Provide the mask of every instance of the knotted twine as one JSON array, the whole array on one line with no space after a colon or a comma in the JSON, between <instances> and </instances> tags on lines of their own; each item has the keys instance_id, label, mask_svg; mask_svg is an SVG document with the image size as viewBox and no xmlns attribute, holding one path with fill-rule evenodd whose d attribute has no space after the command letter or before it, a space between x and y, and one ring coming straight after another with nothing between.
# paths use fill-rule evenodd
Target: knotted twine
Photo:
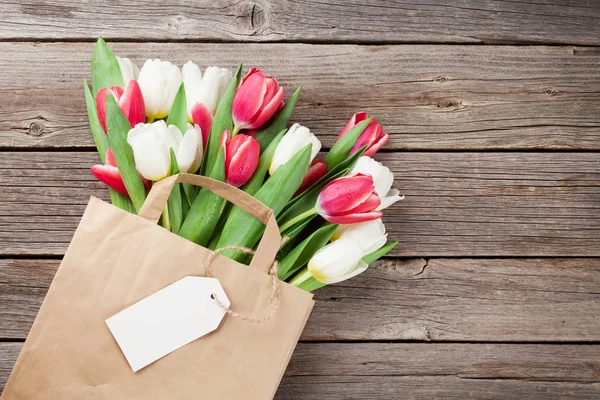
<instances>
[{"instance_id":1,"label":"knotted twine","mask_svg":"<svg viewBox=\"0 0 600 400\"><path fill-rule=\"evenodd\" d=\"M211 293L211 298L216 301L219 306L224 309L227 314L244 321L251 323L261 323L266 322L273 318L280 304L280 296L279 281L277 274L279 264L277 260L274 260L268 274L272 277L273 289L269 301L269 305L275 301L271 312L268 316L259 319L245 316L239 313L234 311L223 303L221 301L215 293ZM232 246L234 245L220 248L212 252L207 259L205 267L206 275L207 277L211 277L211 264L214 259L221 252L229 250L233 250L250 255L254 255L255 251L251 249L240 246ZM288 239L287 237L282 240L282 246Z\"/></svg>"}]
</instances>

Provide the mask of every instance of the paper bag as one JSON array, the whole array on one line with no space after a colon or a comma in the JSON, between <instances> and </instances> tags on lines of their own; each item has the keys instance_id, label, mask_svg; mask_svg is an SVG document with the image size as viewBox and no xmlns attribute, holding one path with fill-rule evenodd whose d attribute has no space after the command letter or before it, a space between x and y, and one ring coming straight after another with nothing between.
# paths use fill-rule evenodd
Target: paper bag
<instances>
[{"instance_id":1,"label":"paper bag","mask_svg":"<svg viewBox=\"0 0 600 400\"><path fill-rule=\"evenodd\" d=\"M260 318L272 312L273 278L267 274L278 250L281 239L273 212L251 196L229 185L197 175L181 174L155 184L138 216L126 212L95 198L91 199L50 288L1 397L5 400L125 399L129 400L188 399L272 399L314 303L311 294L279 281L279 305L272 318L262 323L251 323L226 314L217 330L182 347L136 373L132 371L106 324L105 320L142 299L186 276L205 276L205 263L211 252L156 225L174 182L189 183L205 187L240 207L267 225L250 267L218 255L211 264L211 275L220 281L231 303L231 309L243 315Z\"/></svg>"}]
</instances>

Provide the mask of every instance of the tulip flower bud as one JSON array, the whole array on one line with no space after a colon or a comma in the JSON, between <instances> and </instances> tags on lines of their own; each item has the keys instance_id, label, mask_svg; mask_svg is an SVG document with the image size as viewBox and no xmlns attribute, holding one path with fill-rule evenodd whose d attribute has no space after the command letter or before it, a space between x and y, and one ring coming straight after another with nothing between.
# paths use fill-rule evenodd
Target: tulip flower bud
<instances>
[{"instance_id":1,"label":"tulip flower bud","mask_svg":"<svg viewBox=\"0 0 600 400\"><path fill-rule=\"evenodd\" d=\"M167 61L157 60L147 60L141 70L138 78L138 82L142 92L145 103L145 109L147 117L152 121L155 119L166 117L169 113L182 80L180 71L178 67Z\"/></svg>"},{"instance_id":2,"label":"tulip flower bud","mask_svg":"<svg viewBox=\"0 0 600 400\"><path fill-rule=\"evenodd\" d=\"M190 126L184 136L176 126L172 125L167 126L165 121L161 120L151 124L139 124L129 132L127 140L133 150L136 167L142 176L151 181L157 181L163 179L169 175L171 162L170 157L170 148L175 152L179 170L184 173L197 171L201 163L202 155L202 138L199 128Z\"/></svg>"},{"instance_id":3,"label":"tulip flower bud","mask_svg":"<svg viewBox=\"0 0 600 400\"><path fill-rule=\"evenodd\" d=\"M240 129L254 129L259 127L269 120L280 107L282 103L284 92L283 87L280 87L275 79L270 76L266 76L262 71L253 67L248 74L242 79L234 98L232 106L232 115L236 130L234 134Z\"/></svg>"},{"instance_id":4,"label":"tulip flower bud","mask_svg":"<svg viewBox=\"0 0 600 400\"><path fill-rule=\"evenodd\" d=\"M368 264L362 261L363 253L356 241L349 239L340 239L329 244L318 251L309 262L307 268L311 275L320 282L326 284L334 284L351 278L363 272L368 268Z\"/></svg>"},{"instance_id":5,"label":"tulip flower bud","mask_svg":"<svg viewBox=\"0 0 600 400\"><path fill-rule=\"evenodd\" d=\"M260 153L260 147L257 141L253 137L242 134L234 136L227 144L226 149L226 171L227 181L231 186L239 187L248 181L254 173L258 165Z\"/></svg>"},{"instance_id":6,"label":"tulip flower bud","mask_svg":"<svg viewBox=\"0 0 600 400\"><path fill-rule=\"evenodd\" d=\"M338 224L349 224L367 221L379 218L384 214L380 211L375 211L381 202L379 197L375 192L373 180L369 175L358 174L351 176L344 176L333 181L323 188L317 199L316 208L317 213L330 222Z\"/></svg>"},{"instance_id":7,"label":"tulip flower bud","mask_svg":"<svg viewBox=\"0 0 600 400\"><path fill-rule=\"evenodd\" d=\"M350 156L354 154L366 145L367 149L364 154L366 156L371 157L380 149L385 145L389 138L389 134L383 132L383 128L377 121L373 119L362 133L350 151ZM359 112L353 115L353 116L341 132L338 139L345 135L348 131L361 122L370 117L364 112Z\"/></svg>"},{"instance_id":8,"label":"tulip flower bud","mask_svg":"<svg viewBox=\"0 0 600 400\"><path fill-rule=\"evenodd\" d=\"M309 144L312 144L311 155L311 160L315 158L321 148L321 143L313 133L308 128L296 123L290 127L277 146L269 167L269 172L272 176L278 168L288 162L296 153L304 148Z\"/></svg>"},{"instance_id":9,"label":"tulip flower bud","mask_svg":"<svg viewBox=\"0 0 600 400\"><path fill-rule=\"evenodd\" d=\"M137 80L139 76L140 70L129 58L123 58L116 56L117 60L125 83L126 84L131 80Z\"/></svg>"},{"instance_id":10,"label":"tulip flower bud","mask_svg":"<svg viewBox=\"0 0 600 400\"><path fill-rule=\"evenodd\" d=\"M391 188L394 181L393 173L381 163L369 157L362 156L351 171L350 174L362 174L371 175L373 179L376 193L378 194L381 200L381 205L376 209L382 210L390 206L396 202L403 199L405 197L399 195L399 190Z\"/></svg>"},{"instance_id":11,"label":"tulip flower bud","mask_svg":"<svg viewBox=\"0 0 600 400\"><path fill-rule=\"evenodd\" d=\"M328 171L327 165L323 159L314 159L311 163L309 167L308 171L303 180L299 188L295 194L294 197L298 195L306 190L320 179L326 175Z\"/></svg>"},{"instance_id":12,"label":"tulip flower bud","mask_svg":"<svg viewBox=\"0 0 600 400\"><path fill-rule=\"evenodd\" d=\"M137 82L130 80L124 89L117 86L109 88L105 88L99 91L96 98L96 106L99 121L106 134L107 133L106 124L106 95L110 92L117 102L121 110L130 123L132 128L139 123L145 123L145 108L143 96L139 86Z\"/></svg>"}]
</instances>

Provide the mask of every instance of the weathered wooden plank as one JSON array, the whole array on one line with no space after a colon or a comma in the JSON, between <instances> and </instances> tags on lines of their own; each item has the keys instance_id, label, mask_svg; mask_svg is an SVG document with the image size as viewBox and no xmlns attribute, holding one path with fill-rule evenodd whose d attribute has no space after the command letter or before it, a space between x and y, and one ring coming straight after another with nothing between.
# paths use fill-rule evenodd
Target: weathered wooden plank
<instances>
[{"instance_id":1,"label":"weathered wooden plank","mask_svg":"<svg viewBox=\"0 0 600 400\"><path fill-rule=\"evenodd\" d=\"M376 264L359 277L315 292L316 305L302 336L303 340L386 340L451 341L600 341L600 321L597 316L600 305L600 259L435 259L387 260ZM59 260L44 260L0 259L0 338L23 339L27 334L58 266Z\"/></svg>"},{"instance_id":2,"label":"weathered wooden plank","mask_svg":"<svg viewBox=\"0 0 600 400\"><path fill-rule=\"evenodd\" d=\"M592 345L528 345L436 344L402 344L368 343L361 344L315 343L299 343L277 394L277 399L358 399L373 398L380 399L433 398L464 399L475 395L479 399L521 398L536 399L597 399L599 394L600 347ZM21 347L22 343L0 343L0 393Z\"/></svg>"},{"instance_id":3,"label":"weathered wooden plank","mask_svg":"<svg viewBox=\"0 0 600 400\"><path fill-rule=\"evenodd\" d=\"M181 0L164 3L157 0L102 3L90 1L63 1L59 3L35 1L25 3L2 0L3 17L0 21L0 39L9 40L36 39L93 39L100 35L110 38L145 40L172 40L285 41L344 42L379 43L383 42L406 43L557 43L595 45L600 44L600 9L595 2L581 2L565 0L546 0L531 2L461 0L450 3L438 0L428 2L359 0L337 2L278 0L230 2L226 0L194 2L193 7Z\"/></svg>"},{"instance_id":4,"label":"weathered wooden plank","mask_svg":"<svg viewBox=\"0 0 600 400\"><path fill-rule=\"evenodd\" d=\"M600 256L600 164L596 153L411 153L384 153L377 156L395 173L396 185L407 198L386 211L385 221L391 237L401 243L393 252L393 256ZM60 255L64 253L90 195L107 198L107 190L91 176L88 168L98 160L96 153L44 152L0 152L0 255Z\"/></svg>"},{"instance_id":5,"label":"weathered wooden plank","mask_svg":"<svg viewBox=\"0 0 600 400\"><path fill-rule=\"evenodd\" d=\"M392 135L387 149L526 149L531 148L600 149L600 73L600 52L599 48L480 46L372 46L273 44L200 44L114 43L116 53L131 57L140 65L148 56L169 59L181 65L191 58L204 67L215 64L232 68L242 59L246 66L257 65L278 78L289 94L300 84L304 90L292 119L308 126L322 138L326 147L332 145L341 129L353 113L362 109L374 114ZM0 122L0 147L10 148L85 147L93 146L83 99L82 80L90 78L91 43L0 43Z\"/></svg>"}]
</instances>

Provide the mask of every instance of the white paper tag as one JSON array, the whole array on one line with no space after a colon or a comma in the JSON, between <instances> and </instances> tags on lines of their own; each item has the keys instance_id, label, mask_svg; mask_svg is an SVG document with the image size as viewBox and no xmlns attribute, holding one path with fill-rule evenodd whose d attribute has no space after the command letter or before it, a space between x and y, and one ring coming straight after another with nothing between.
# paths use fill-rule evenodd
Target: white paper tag
<instances>
[{"instance_id":1,"label":"white paper tag","mask_svg":"<svg viewBox=\"0 0 600 400\"><path fill-rule=\"evenodd\" d=\"M108 326L134 372L139 370L183 346L217 329L225 314L225 310L211 297L212 293L216 295L223 305L229 307L230 303L219 281L214 278L187 276L142 300L106 320Z\"/></svg>"}]
</instances>

